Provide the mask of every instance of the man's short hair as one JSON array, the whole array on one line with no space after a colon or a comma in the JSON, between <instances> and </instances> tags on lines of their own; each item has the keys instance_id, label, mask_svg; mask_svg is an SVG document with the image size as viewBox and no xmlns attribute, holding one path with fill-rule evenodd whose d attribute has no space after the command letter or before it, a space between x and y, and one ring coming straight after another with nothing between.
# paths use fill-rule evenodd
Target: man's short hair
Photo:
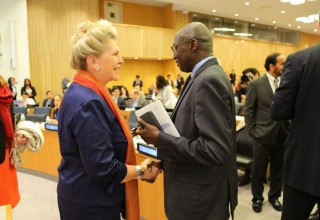
<instances>
[{"instance_id":1,"label":"man's short hair","mask_svg":"<svg viewBox=\"0 0 320 220\"><path fill-rule=\"evenodd\" d=\"M281 53L273 53L269 55L266 59L265 64L264 66L267 71L271 70L270 69L270 64L276 65L277 59L277 57L281 55Z\"/></svg>"}]
</instances>

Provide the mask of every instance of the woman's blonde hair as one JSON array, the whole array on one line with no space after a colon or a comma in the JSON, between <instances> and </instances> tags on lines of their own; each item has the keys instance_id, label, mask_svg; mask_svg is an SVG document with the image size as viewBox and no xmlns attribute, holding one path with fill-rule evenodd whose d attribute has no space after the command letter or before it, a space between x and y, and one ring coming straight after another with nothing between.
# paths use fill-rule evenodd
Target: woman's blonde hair
<instances>
[{"instance_id":1,"label":"woman's blonde hair","mask_svg":"<svg viewBox=\"0 0 320 220\"><path fill-rule=\"evenodd\" d=\"M75 69L81 69L86 70L87 68L86 58L90 55L98 56L104 52L107 49L105 43L110 39L116 39L117 32L110 22L104 20L100 20L94 23L89 21L82 23L78 26L77 31L72 38L71 66Z\"/></svg>"},{"instance_id":2,"label":"woman's blonde hair","mask_svg":"<svg viewBox=\"0 0 320 220\"><path fill-rule=\"evenodd\" d=\"M4 85L8 86L7 81L2 77L4 76L0 75L0 87L3 87Z\"/></svg>"}]
</instances>

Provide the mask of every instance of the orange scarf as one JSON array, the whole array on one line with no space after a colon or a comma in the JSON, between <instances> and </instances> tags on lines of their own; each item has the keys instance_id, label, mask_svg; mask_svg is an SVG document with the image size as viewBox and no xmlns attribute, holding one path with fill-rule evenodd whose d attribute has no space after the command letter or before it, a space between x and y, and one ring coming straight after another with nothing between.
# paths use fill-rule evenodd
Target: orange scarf
<instances>
[{"instance_id":1,"label":"orange scarf","mask_svg":"<svg viewBox=\"0 0 320 220\"><path fill-rule=\"evenodd\" d=\"M127 152L125 162L125 164L132 165L136 165L136 158L132 136L129 127L121 113L120 110L113 100L108 91L103 83L102 83L95 77L90 73L86 71L82 70L78 70L78 71L74 78L74 82L87 87L93 90L104 99L115 115L122 128L128 143ZM125 194L126 216L126 220L136 220L140 219L139 203L138 192L138 184L137 180L132 180L125 183Z\"/></svg>"}]
</instances>

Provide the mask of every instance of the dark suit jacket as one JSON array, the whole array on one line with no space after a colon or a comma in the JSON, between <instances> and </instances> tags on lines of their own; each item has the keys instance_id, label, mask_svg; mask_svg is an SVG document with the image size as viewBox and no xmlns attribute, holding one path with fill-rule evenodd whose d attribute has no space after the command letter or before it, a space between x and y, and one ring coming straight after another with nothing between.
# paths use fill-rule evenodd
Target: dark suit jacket
<instances>
[{"instance_id":1,"label":"dark suit jacket","mask_svg":"<svg viewBox=\"0 0 320 220\"><path fill-rule=\"evenodd\" d=\"M117 105L120 107L126 107L126 101L123 97L119 96L117 100Z\"/></svg>"},{"instance_id":2,"label":"dark suit jacket","mask_svg":"<svg viewBox=\"0 0 320 220\"><path fill-rule=\"evenodd\" d=\"M320 76L320 43L316 46L300 51L288 56L285 63L283 74L280 86L277 90L271 110L271 116L276 120L292 119L291 129L286 143L284 165L284 183L296 189L302 190L316 196L320 196L320 173L318 170L320 166L320 162L319 158L320 154L320 92L319 88Z\"/></svg>"},{"instance_id":3,"label":"dark suit jacket","mask_svg":"<svg viewBox=\"0 0 320 220\"><path fill-rule=\"evenodd\" d=\"M278 122L273 120L270 115L270 110L271 104L273 100L274 95L267 76L266 74L254 80L248 86L245 104L245 122L250 136L259 143L266 145L270 145L276 142L280 134L280 129L283 129L284 133L288 133L289 125L287 121Z\"/></svg>"},{"instance_id":4,"label":"dark suit jacket","mask_svg":"<svg viewBox=\"0 0 320 220\"><path fill-rule=\"evenodd\" d=\"M47 106L48 102L48 99L44 99L43 102L42 106L45 107L54 107L54 99L51 99L49 105L50 106Z\"/></svg>"},{"instance_id":5,"label":"dark suit jacket","mask_svg":"<svg viewBox=\"0 0 320 220\"><path fill-rule=\"evenodd\" d=\"M147 105L148 103L146 99L140 98L138 100L138 106L136 107L143 107ZM130 108L132 108L133 104L133 100L131 99L129 99L127 103L127 107Z\"/></svg>"},{"instance_id":6,"label":"dark suit jacket","mask_svg":"<svg viewBox=\"0 0 320 220\"><path fill-rule=\"evenodd\" d=\"M168 135L161 131L158 140L158 156L163 160L165 200L165 209L168 219L177 220L193 220L197 219L206 220L218 219L220 220L229 218L225 215L230 201L232 214L237 202L237 185L235 135L235 111L233 94L230 82L215 58L205 62L195 74L185 88L172 114L172 119L181 137L175 137Z\"/></svg>"}]
</instances>

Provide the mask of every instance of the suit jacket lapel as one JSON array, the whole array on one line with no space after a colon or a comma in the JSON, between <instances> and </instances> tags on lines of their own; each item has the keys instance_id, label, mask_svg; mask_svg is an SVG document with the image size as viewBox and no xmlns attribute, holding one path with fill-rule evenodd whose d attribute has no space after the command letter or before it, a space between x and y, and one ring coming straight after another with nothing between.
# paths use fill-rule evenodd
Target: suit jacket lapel
<instances>
[{"instance_id":1,"label":"suit jacket lapel","mask_svg":"<svg viewBox=\"0 0 320 220\"><path fill-rule=\"evenodd\" d=\"M272 100L274 98L274 94L272 89L268 78L266 74L263 76L263 83L265 87L268 94L269 94Z\"/></svg>"},{"instance_id":2,"label":"suit jacket lapel","mask_svg":"<svg viewBox=\"0 0 320 220\"><path fill-rule=\"evenodd\" d=\"M218 63L217 59L215 57L211 59L210 59L203 64L197 71L187 84L185 88L184 86L182 93L179 98L177 103L172 113L171 117L172 121L174 121L176 114L176 112L180 105L183 99L192 85L194 80L201 72L207 68L212 65L217 65Z\"/></svg>"}]
</instances>

